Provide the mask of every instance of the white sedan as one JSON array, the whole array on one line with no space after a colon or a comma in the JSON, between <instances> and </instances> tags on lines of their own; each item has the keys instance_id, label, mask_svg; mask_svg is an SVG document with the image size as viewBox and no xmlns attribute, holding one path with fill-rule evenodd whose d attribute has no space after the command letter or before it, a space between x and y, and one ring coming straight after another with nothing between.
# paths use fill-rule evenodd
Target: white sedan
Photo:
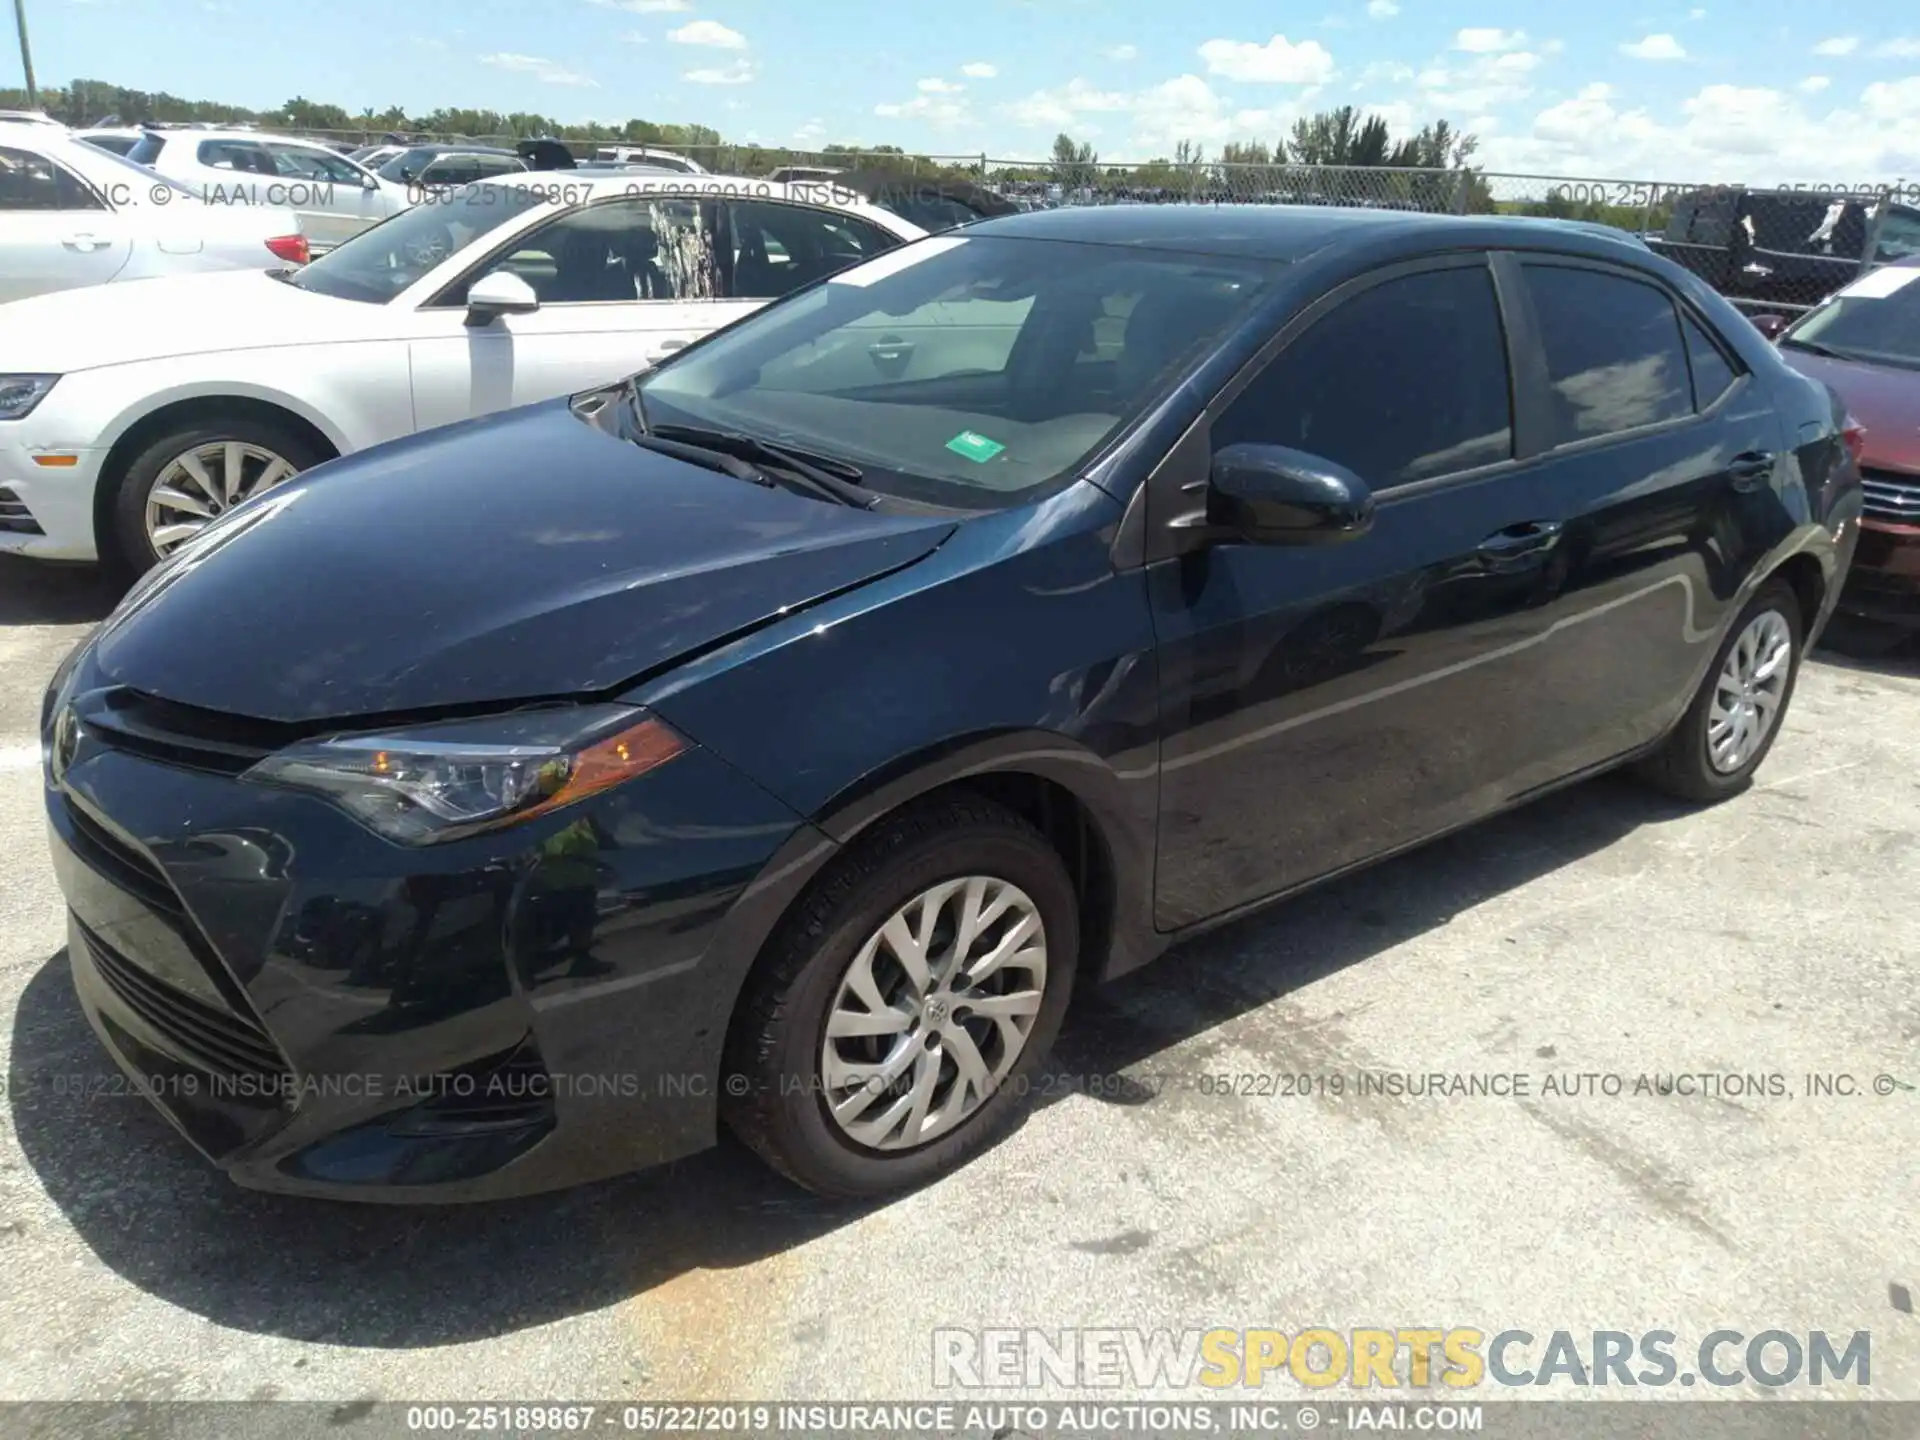
<instances>
[{"instance_id":1,"label":"white sedan","mask_svg":"<svg viewBox=\"0 0 1920 1440\"><path fill-rule=\"evenodd\" d=\"M128 159L184 185L209 202L249 206L268 206L293 210L316 255L407 207L414 197L407 186L382 179L326 145L255 132L184 128L149 131L128 153Z\"/></svg>"},{"instance_id":2,"label":"white sedan","mask_svg":"<svg viewBox=\"0 0 1920 1440\"><path fill-rule=\"evenodd\" d=\"M490 181L428 199L302 268L157 280L110 296L97 287L0 307L0 551L71 561L108 557L144 570L226 509L323 460L431 427L612 382L807 283L925 235L918 226L843 191L709 176L657 176L617 173Z\"/></svg>"},{"instance_id":3,"label":"white sedan","mask_svg":"<svg viewBox=\"0 0 1920 1440\"><path fill-rule=\"evenodd\" d=\"M191 272L240 268L262 270L280 263L303 263L308 257L307 244L291 211L203 204L181 187L73 136L62 127L11 124L0 128L0 302L67 289Z\"/></svg>"}]
</instances>

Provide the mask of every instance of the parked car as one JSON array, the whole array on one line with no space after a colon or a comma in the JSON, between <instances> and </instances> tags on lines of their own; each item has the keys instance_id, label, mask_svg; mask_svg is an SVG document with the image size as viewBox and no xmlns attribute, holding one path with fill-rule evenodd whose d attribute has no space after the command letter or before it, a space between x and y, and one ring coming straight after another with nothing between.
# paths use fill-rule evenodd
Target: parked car
<instances>
[{"instance_id":1,"label":"parked car","mask_svg":"<svg viewBox=\"0 0 1920 1440\"><path fill-rule=\"evenodd\" d=\"M1703 803L1739 794L1763 762L1845 573L1860 485L1832 393L1795 373L1728 304L1679 268L1607 239L1514 221L1332 211L1139 207L1017 215L928 239L801 290L627 381L422 435L336 462L227 513L146 580L55 675L43 709L46 805L81 1007L129 1073L196 1080L140 1087L204 1154L245 1185L350 1199L480 1199L574 1183L699 1151L725 1121L779 1171L830 1196L883 1194L953 1169L1005 1131L1034 1084L1076 985L1120 975L1202 928L1627 761L1670 792ZM1294 637L1309 653L1257 692L1214 688ZM875 380L877 327L908 361ZM1328 612L1363 597L1364 625Z\"/></svg>"},{"instance_id":2,"label":"parked car","mask_svg":"<svg viewBox=\"0 0 1920 1440\"><path fill-rule=\"evenodd\" d=\"M382 145L360 147L350 152L348 158L367 169L377 171L379 167L395 156L404 152L409 147L403 144L384 144Z\"/></svg>"},{"instance_id":3,"label":"parked car","mask_svg":"<svg viewBox=\"0 0 1920 1440\"><path fill-rule=\"evenodd\" d=\"M242 269L262 272L270 267L304 263L309 253L294 214L284 209L246 209L203 204L183 188L106 151L77 140L62 128L18 126L0 129L0 303L84 287L201 271ZM0 368L19 341L8 310L0 310Z\"/></svg>"},{"instance_id":4,"label":"parked car","mask_svg":"<svg viewBox=\"0 0 1920 1440\"><path fill-rule=\"evenodd\" d=\"M600 146L594 150L593 160L623 164L639 164L655 169L687 174L707 174L707 169L692 158L675 151L645 146Z\"/></svg>"},{"instance_id":5,"label":"parked car","mask_svg":"<svg viewBox=\"0 0 1920 1440\"><path fill-rule=\"evenodd\" d=\"M1761 330L1777 332L1782 357L1797 371L1834 388L1864 429L1861 459L1864 481L1862 531L1849 582L1840 599L1840 610L1861 620L1908 629L1920 628L1920 255L1868 273L1789 326L1783 317L1761 317Z\"/></svg>"},{"instance_id":6,"label":"parked car","mask_svg":"<svg viewBox=\"0 0 1920 1440\"><path fill-rule=\"evenodd\" d=\"M862 196L869 202L902 217L931 234L987 218L1018 213L1018 207L1000 195L981 186L955 178L935 179L905 171L865 168L838 172L826 179L803 179L796 182L804 193L830 193L835 190Z\"/></svg>"},{"instance_id":7,"label":"parked car","mask_svg":"<svg viewBox=\"0 0 1920 1440\"><path fill-rule=\"evenodd\" d=\"M1774 192L1735 187L1715 187L1688 194L1676 201L1664 233L1645 237L1651 249L1698 274L1722 294L1741 300L1797 306L1814 305L1871 267L1920 252L1920 208L1887 200L1799 191Z\"/></svg>"},{"instance_id":8,"label":"parked car","mask_svg":"<svg viewBox=\"0 0 1920 1440\"><path fill-rule=\"evenodd\" d=\"M128 155L146 132L137 128L96 127L71 131L73 137L101 149L107 150L124 157Z\"/></svg>"},{"instance_id":9,"label":"parked car","mask_svg":"<svg viewBox=\"0 0 1920 1440\"><path fill-rule=\"evenodd\" d=\"M67 128L64 123L40 111L12 110L0 110L0 125L14 124L46 126L63 130Z\"/></svg>"},{"instance_id":10,"label":"parked car","mask_svg":"<svg viewBox=\"0 0 1920 1440\"><path fill-rule=\"evenodd\" d=\"M512 151L497 148L448 145L427 145L408 148L384 161L376 171L380 178L396 185L439 189L453 188L479 180L528 171L529 165Z\"/></svg>"},{"instance_id":11,"label":"parked car","mask_svg":"<svg viewBox=\"0 0 1920 1440\"><path fill-rule=\"evenodd\" d=\"M326 146L235 129L148 131L127 158L181 183L211 202L292 209L316 255L407 207L411 198L405 186L386 181Z\"/></svg>"},{"instance_id":12,"label":"parked car","mask_svg":"<svg viewBox=\"0 0 1920 1440\"><path fill-rule=\"evenodd\" d=\"M80 293L19 302L0 314L0 376L36 378L0 415L0 477L26 516L0 537L0 551L67 559L115 558L139 570L172 550L223 509L320 461L417 430L598 384L632 371L795 288L924 233L898 216L848 197L805 197L763 182L704 176L640 176L614 173L552 186L533 177L480 184L405 211L297 272L259 272L150 283L110 304Z\"/></svg>"},{"instance_id":13,"label":"parked car","mask_svg":"<svg viewBox=\"0 0 1920 1440\"><path fill-rule=\"evenodd\" d=\"M778 183L790 183L804 181L828 180L846 173L842 168L828 167L787 166L777 168L769 172L767 178Z\"/></svg>"}]
</instances>

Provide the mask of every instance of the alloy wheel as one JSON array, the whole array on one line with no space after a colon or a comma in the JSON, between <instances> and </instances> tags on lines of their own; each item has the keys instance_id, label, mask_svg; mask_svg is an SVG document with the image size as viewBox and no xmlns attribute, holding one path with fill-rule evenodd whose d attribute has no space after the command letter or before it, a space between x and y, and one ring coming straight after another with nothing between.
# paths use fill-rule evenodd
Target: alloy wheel
<instances>
[{"instance_id":1,"label":"alloy wheel","mask_svg":"<svg viewBox=\"0 0 1920 1440\"><path fill-rule=\"evenodd\" d=\"M1793 636L1785 618L1776 610L1764 610L1747 624L1728 653L1717 679L1707 718L1707 749L1709 762L1718 773L1731 774L1741 770L1758 753L1775 724L1790 676L1793 657Z\"/></svg>"},{"instance_id":2,"label":"alloy wheel","mask_svg":"<svg viewBox=\"0 0 1920 1440\"><path fill-rule=\"evenodd\" d=\"M977 1112L1016 1064L1038 1017L1047 983L1047 946L1044 926L1035 902L1016 885L990 876L972 875L931 886L900 906L855 954L827 1016L819 1073L828 1112L842 1132L859 1144L880 1151L911 1149L947 1134Z\"/></svg>"},{"instance_id":3,"label":"alloy wheel","mask_svg":"<svg viewBox=\"0 0 1920 1440\"><path fill-rule=\"evenodd\" d=\"M161 470L149 495L146 510L146 534L156 556L163 557L189 540L226 510L295 476L299 469L279 454L255 444L230 440L205 443L172 459Z\"/></svg>"}]
</instances>

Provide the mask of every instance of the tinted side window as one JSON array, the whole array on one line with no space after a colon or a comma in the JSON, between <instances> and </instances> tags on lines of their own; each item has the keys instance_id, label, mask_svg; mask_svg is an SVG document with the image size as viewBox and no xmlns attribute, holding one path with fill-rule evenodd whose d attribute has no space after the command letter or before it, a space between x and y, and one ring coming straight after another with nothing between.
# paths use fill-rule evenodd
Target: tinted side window
<instances>
[{"instance_id":1,"label":"tinted side window","mask_svg":"<svg viewBox=\"0 0 1920 1440\"><path fill-rule=\"evenodd\" d=\"M147 134L133 144L132 149L128 151L128 158L138 164L150 166L157 160L167 145L164 137L152 134Z\"/></svg>"},{"instance_id":2,"label":"tinted side window","mask_svg":"<svg viewBox=\"0 0 1920 1440\"><path fill-rule=\"evenodd\" d=\"M499 269L518 274L530 284L544 304L597 303L660 299L702 300L720 298L712 206L676 199L629 199L585 207L568 213L520 240L512 252L473 272L466 283ZM465 303L465 285L447 291L440 303Z\"/></svg>"},{"instance_id":3,"label":"tinted side window","mask_svg":"<svg viewBox=\"0 0 1920 1440\"><path fill-rule=\"evenodd\" d=\"M895 246L898 242L879 228L857 218L808 206L757 202L737 202L729 206L734 249L731 298L774 299Z\"/></svg>"},{"instance_id":4,"label":"tinted side window","mask_svg":"<svg viewBox=\"0 0 1920 1440\"><path fill-rule=\"evenodd\" d=\"M99 200L76 176L38 153L0 146L0 212L97 210L103 208Z\"/></svg>"},{"instance_id":5,"label":"tinted side window","mask_svg":"<svg viewBox=\"0 0 1920 1440\"><path fill-rule=\"evenodd\" d=\"M1694 410L1687 361L1674 304L1664 292L1652 285L1593 270L1528 264L1524 269L1541 331L1551 390L1555 446L1687 416Z\"/></svg>"},{"instance_id":6,"label":"tinted side window","mask_svg":"<svg viewBox=\"0 0 1920 1440\"><path fill-rule=\"evenodd\" d=\"M1683 327L1692 376L1694 404L1696 410L1705 411L1733 384L1739 374L1718 346L1690 316L1683 316Z\"/></svg>"},{"instance_id":7,"label":"tinted side window","mask_svg":"<svg viewBox=\"0 0 1920 1440\"><path fill-rule=\"evenodd\" d=\"M1213 449L1244 442L1280 444L1344 464L1376 489L1506 460L1512 453L1511 400L1504 337L1490 276L1483 267L1430 271L1376 285L1339 306L1294 340L1212 425Z\"/></svg>"}]
</instances>

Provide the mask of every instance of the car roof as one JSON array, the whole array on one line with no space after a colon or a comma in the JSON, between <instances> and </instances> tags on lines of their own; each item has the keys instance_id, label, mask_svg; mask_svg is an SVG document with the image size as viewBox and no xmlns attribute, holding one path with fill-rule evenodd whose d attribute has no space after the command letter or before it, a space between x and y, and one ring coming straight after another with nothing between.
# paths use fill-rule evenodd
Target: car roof
<instances>
[{"instance_id":1,"label":"car roof","mask_svg":"<svg viewBox=\"0 0 1920 1440\"><path fill-rule=\"evenodd\" d=\"M918 226L845 190L827 190L821 182L786 183L746 177L705 173L693 174L662 170L620 169L580 169L564 171L531 171L487 178L474 184L553 190L570 201L626 194L656 195L666 199L710 196L741 201L784 201L856 215L894 227L905 225L916 234L923 233Z\"/></svg>"},{"instance_id":2,"label":"car roof","mask_svg":"<svg viewBox=\"0 0 1920 1440\"><path fill-rule=\"evenodd\" d=\"M1430 212L1276 204L1175 204L1077 207L1027 212L985 220L969 227L967 233L1115 245L1295 262L1335 245L1395 237L1407 251L1456 245L1536 247L1545 228L1533 217L1439 215ZM1553 226L1558 242L1567 249L1618 255L1620 240L1579 226Z\"/></svg>"}]
</instances>

